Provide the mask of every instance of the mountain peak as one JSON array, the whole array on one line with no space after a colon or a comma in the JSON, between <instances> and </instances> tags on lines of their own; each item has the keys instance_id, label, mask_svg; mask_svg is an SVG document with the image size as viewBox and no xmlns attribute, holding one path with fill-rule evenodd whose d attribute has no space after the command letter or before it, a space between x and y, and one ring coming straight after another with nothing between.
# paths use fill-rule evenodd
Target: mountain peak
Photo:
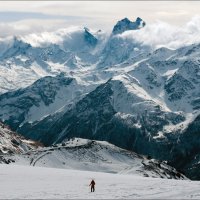
<instances>
[{"instance_id":1,"label":"mountain peak","mask_svg":"<svg viewBox=\"0 0 200 200\"><path fill-rule=\"evenodd\" d=\"M140 22L143 21L140 17L137 17L136 22Z\"/></svg>"},{"instance_id":2,"label":"mountain peak","mask_svg":"<svg viewBox=\"0 0 200 200\"><path fill-rule=\"evenodd\" d=\"M85 40L89 45L94 47L94 45L95 47L98 41L97 38L93 35L87 27L84 27L84 32L85 30L84 34L84 38Z\"/></svg>"},{"instance_id":3,"label":"mountain peak","mask_svg":"<svg viewBox=\"0 0 200 200\"><path fill-rule=\"evenodd\" d=\"M32 47L31 45L25 42L19 38L15 36L14 35L13 40L11 46L2 54L1 58L2 60L5 59L9 59L7 58L13 57L19 54L24 54L22 55L26 54L28 49Z\"/></svg>"},{"instance_id":4,"label":"mountain peak","mask_svg":"<svg viewBox=\"0 0 200 200\"><path fill-rule=\"evenodd\" d=\"M130 21L128 18L125 18L117 22L117 23L114 27L112 33L115 34L119 34L124 32L128 30L136 30L141 28L145 26L147 24L139 17L138 16L135 22Z\"/></svg>"},{"instance_id":5,"label":"mountain peak","mask_svg":"<svg viewBox=\"0 0 200 200\"><path fill-rule=\"evenodd\" d=\"M13 45L11 45L15 48L26 48L24 49L29 48L31 47L31 45L25 42L19 38L15 36L13 38Z\"/></svg>"}]
</instances>

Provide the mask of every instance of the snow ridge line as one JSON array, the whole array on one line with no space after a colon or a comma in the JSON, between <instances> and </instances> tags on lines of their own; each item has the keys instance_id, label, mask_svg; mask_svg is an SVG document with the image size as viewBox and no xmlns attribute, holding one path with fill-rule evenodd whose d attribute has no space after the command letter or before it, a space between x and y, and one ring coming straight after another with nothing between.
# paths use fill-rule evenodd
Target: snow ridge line
<instances>
[{"instance_id":1,"label":"snow ridge line","mask_svg":"<svg viewBox=\"0 0 200 200\"><path fill-rule=\"evenodd\" d=\"M46 152L38 157L36 157L36 158L31 160L30 165L35 166L36 162L38 162L38 160L39 160L43 157L51 153L49 150L48 152Z\"/></svg>"}]
</instances>

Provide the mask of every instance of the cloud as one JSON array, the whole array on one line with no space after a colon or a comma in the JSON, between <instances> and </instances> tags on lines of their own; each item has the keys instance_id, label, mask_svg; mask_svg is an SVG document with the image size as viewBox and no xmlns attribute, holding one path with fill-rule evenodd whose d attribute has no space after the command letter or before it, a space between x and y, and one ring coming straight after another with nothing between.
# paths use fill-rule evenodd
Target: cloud
<instances>
[{"instance_id":1,"label":"cloud","mask_svg":"<svg viewBox=\"0 0 200 200\"><path fill-rule=\"evenodd\" d=\"M191 21L180 27L176 26L160 21L148 25L142 29L134 31L128 31L122 34L120 37L128 38L138 42L142 44L150 46L155 49L163 46L174 49L187 45L195 43L200 43L200 16L194 16Z\"/></svg>"},{"instance_id":2,"label":"cloud","mask_svg":"<svg viewBox=\"0 0 200 200\"><path fill-rule=\"evenodd\" d=\"M18 22L4 23L0 23L0 30L1 30L0 34L0 38L3 38L11 36L19 36L26 35L32 33L39 33L45 31L52 31L65 25L65 21L61 20L23 20Z\"/></svg>"},{"instance_id":3,"label":"cloud","mask_svg":"<svg viewBox=\"0 0 200 200\"><path fill-rule=\"evenodd\" d=\"M69 16L57 16L41 15L37 15L34 13L30 14L27 14L27 18L23 20L19 19L23 18L21 14L17 15L17 19L15 16L15 21L12 21L14 17L10 17L6 20L10 22L1 22L1 14L0 17L0 30L1 30L0 34L0 38L16 35L14 36L22 36L33 33L49 32L59 30L57 29L67 28L73 25L75 26L79 25L84 27L86 24L82 22L86 21L90 21L90 19L86 17L82 17L76 16L77 17Z\"/></svg>"},{"instance_id":4,"label":"cloud","mask_svg":"<svg viewBox=\"0 0 200 200\"><path fill-rule=\"evenodd\" d=\"M38 12L25 12L7 11L3 11L5 12L0 12L0 21L5 23L6 22L14 22L23 20L32 19L30 20L37 19L42 20L40 19L47 20L51 20L49 19L58 20L68 20L72 21L77 20L85 20L86 18L87 17L80 16L76 15L78 16L61 15L51 14L46 14Z\"/></svg>"},{"instance_id":5,"label":"cloud","mask_svg":"<svg viewBox=\"0 0 200 200\"><path fill-rule=\"evenodd\" d=\"M196 1L0 1L0 13L13 12L18 12L24 13L25 10L28 14L24 15L24 20L30 19L30 15L34 15L34 20L37 16L33 13L38 13L39 16L42 17L42 15L48 16L75 16L73 17L80 16L84 18L78 21L81 24L74 24L74 21L72 20L70 25L82 25L84 24L93 28L101 29L106 30L111 30L115 23L119 20L125 17L135 20L138 16L139 17L143 18L148 24L160 20L176 25L181 25L183 24L194 15L200 13L200 2ZM11 13L3 18L7 21L10 17L13 18ZM89 17L90 19L85 19L84 17Z\"/></svg>"},{"instance_id":6,"label":"cloud","mask_svg":"<svg viewBox=\"0 0 200 200\"><path fill-rule=\"evenodd\" d=\"M40 33L34 33L23 36L20 38L24 41L31 44L33 46L44 46L49 44L50 43L58 44L62 44L64 40L73 42L74 43L78 43L77 39L77 35L79 36L82 32L83 34L83 28L76 26L71 26L69 27L64 29L60 29L56 31L52 32L47 32L47 31ZM80 43L79 46L80 48Z\"/></svg>"},{"instance_id":7,"label":"cloud","mask_svg":"<svg viewBox=\"0 0 200 200\"><path fill-rule=\"evenodd\" d=\"M154 49L161 47L167 47L172 49L176 49L183 46L188 45L195 43L200 43L200 16L195 16L188 22L184 25L180 26L176 26L162 21L157 21L154 23L147 24L145 27L139 30L128 31L118 36L127 39L135 41L144 45L148 45ZM76 32L83 31L84 23L80 26L72 26L66 20L24 20L19 22L11 23L0 23L0 29L5 31L0 31L0 38L16 35L21 36L25 41L30 43L35 46L43 45L49 43L61 43L65 40L72 40L72 34L74 38ZM73 25L76 25L75 20Z\"/></svg>"}]
</instances>

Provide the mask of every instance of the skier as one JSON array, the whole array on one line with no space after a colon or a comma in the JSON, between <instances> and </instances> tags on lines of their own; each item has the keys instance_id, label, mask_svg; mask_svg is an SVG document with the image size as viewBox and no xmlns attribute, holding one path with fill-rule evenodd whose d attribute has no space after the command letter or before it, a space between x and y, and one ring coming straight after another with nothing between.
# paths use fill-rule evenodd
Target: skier
<instances>
[{"instance_id":1,"label":"skier","mask_svg":"<svg viewBox=\"0 0 200 200\"><path fill-rule=\"evenodd\" d=\"M95 190L95 182L96 181L92 180L89 186L91 186L91 192L94 192Z\"/></svg>"}]
</instances>

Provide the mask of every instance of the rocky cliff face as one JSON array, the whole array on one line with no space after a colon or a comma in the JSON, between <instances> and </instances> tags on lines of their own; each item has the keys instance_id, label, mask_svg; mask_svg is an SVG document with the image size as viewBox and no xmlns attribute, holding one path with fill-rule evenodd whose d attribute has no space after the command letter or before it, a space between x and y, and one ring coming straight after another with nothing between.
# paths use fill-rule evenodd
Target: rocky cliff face
<instances>
[{"instance_id":1,"label":"rocky cliff face","mask_svg":"<svg viewBox=\"0 0 200 200\"><path fill-rule=\"evenodd\" d=\"M138 17L135 22L130 21L128 18L125 18L117 22L117 23L114 27L112 33L115 34L120 34L126 31L131 30L136 30L144 27L146 24L142 19Z\"/></svg>"}]
</instances>

